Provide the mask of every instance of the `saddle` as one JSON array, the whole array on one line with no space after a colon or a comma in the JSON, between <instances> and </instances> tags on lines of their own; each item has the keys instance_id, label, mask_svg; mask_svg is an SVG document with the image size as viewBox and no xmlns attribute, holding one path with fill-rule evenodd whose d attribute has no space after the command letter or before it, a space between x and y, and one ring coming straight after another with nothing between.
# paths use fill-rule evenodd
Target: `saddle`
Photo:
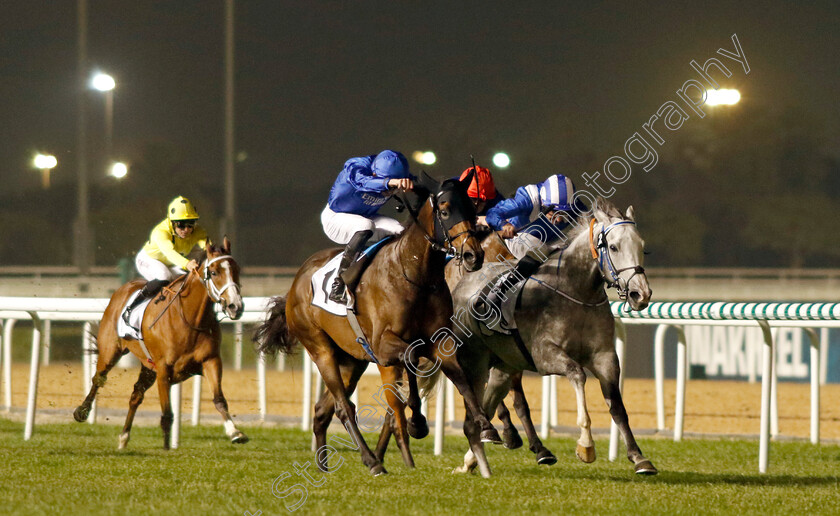
<instances>
[{"instance_id":1,"label":"saddle","mask_svg":"<svg viewBox=\"0 0 840 516\"><path fill-rule=\"evenodd\" d=\"M512 269L504 269L499 275L494 277L483 286L473 300L474 311L478 314L487 314L491 309L495 315L483 321L476 318L483 333L487 334L498 333L509 335L517 329L514 317L515 311L520 302L521 294L527 278L518 278L502 301L501 306L489 307L486 302L490 293L499 289L500 284L512 273ZM501 265L500 262L486 265Z\"/></svg>"},{"instance_id":2,"label":"saddle","mask_svg":"<svg viewBox=\"0 0 840 516\"><path fill-rule=\"evenodd\" d=\"M352 307L354 293L351 289L357 285L362 275L372 260L381 248L394 237L389 235L371 245L364 250L359 256L345 271L342 276L349 293L348 300L348 304Z\"/></svg>"}]
</instances>

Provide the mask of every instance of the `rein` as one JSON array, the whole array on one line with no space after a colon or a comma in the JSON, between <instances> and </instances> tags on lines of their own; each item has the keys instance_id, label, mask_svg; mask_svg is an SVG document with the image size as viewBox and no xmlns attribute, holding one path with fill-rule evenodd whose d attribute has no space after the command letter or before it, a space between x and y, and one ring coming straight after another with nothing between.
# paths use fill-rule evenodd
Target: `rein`
<instances>
[{"instance_id":1,"label":"rein","mask_svg":"<svg viewBox=\"0 0 840 516\"><path fill-rule=\"evenodd\" d=\"M608 302L608 297L605 293L603 300L594 303L590 303L579 300L568 294L537 278L532 275L525 280L532 280L536 282L540 285L573 302L581 306L588 307L595 307L600 306ZM561 250L558 259L557 269L559 274L561 258L562 260L562 254L564 250Z\"/></svg>"},{"instance_id":2,"label":"rein","mask_svg":"<svg viewBox=\"0 0 840 516\"><path fill-rule=\"evenodd\" d=\"M532 276L528 278L536 282L542 286L571 301L579 305L587 307L595 307L603 305L607 303L609 299L605 294L604 299L595 303L589 303L579 300L541 280Z\"/></svg>"},{"instance_id":3,"label":"rein","mask_svg":"<svg viewBox=\"0 0 840 516\"><path fill-rule=\"evenodd\" d=\"M183 275L178 279L183 278L183 281L180 287L174 294L170 299L164 308L159 313L152 323L150 324L149 329L153 328L158 321L168 309L170 305L174 302L176 298L180 298L180 294L186 286L187 280L189 274Z\"/></svg>"},{"instance_id":4,"label":"rein","mask_svg":"<svg viewBox=\"0 0 840 516\"><path fill-rule=\"evenodd\" d=\"M464 234L473 234L476 232L472 229L467 229L454 235L450 235L444 224L439 211L437 203L437 195L430 194L428 200L432 205L432 210L434 214L436 222L443 230L443 242L438 242L436 238L428 234L418 219L420 210L415 210L407 200L395 197L409 212L414 222L420 227L423 232L424 237L433 249L455 257L459 262L463 259L461 250L456 249L452 243L455 239Z\"/></svg>"},{"instance_id":5,"label":"rein","mask_svg":"<svg viewBox=\"0 0 840 516\"><path fill-rule=\"evenodd\" d=\"M400 203L404 207L408 210L414 222L421 230L425 239L434 251L438 251L453 256L460 266L462 259L462 249L455 249L452 242L462 235L466 234L471 235L475 233L474 229L466 229L454 235L450 235L443 222L436 202L437 196L430 194L427 201L431 203L433 213L434 213L436 224L442 228L444 243L439 243L437 239L429 234L419 219L420 210L415 210L407 199L403 199L399 197L395 197ZM435 291L438 289L437 285L430 286L421 284L414 281L409 278L405 271L405 267L401 258L399 261L403 277L409 284L420 290L426 290ZM464 241L461 245L463 248Z\"/></svg>"},{"instance_id":6,"label":"rein","mask_svg":"<svg viewBox=\"0 0 840 516\"><path fill-rule=\"evenodd\" d=\"M199 274L196 268L182 276L183 281L180 287L150 325L150 329L154 326L177 298L179 301L179 313L184 323L192 330L202 332L210 332L212 329L212 325L205 328L195 327L187 320L183 310L183 300L181 294L187 284L190 275L195 274L197 278L201 281L211 301L215 304L222 301L221 295L232 286L238 290L238 285L234 282L232 278L221 288L217 288L215 284L211 279L209 267L212 264L223 259L232 259L232 255L220 255L204 262L201 266L203 270L203 274Z\"/></svg>"}]
</instances>

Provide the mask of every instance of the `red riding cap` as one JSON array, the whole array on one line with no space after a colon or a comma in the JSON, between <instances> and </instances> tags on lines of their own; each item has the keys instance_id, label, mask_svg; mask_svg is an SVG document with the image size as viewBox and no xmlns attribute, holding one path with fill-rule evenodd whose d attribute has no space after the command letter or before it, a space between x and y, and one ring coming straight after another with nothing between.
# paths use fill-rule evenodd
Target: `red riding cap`
<instances>
[{"instance_id":1,"label":"red riding cap","mask_svg":"<svg viewBox=\"0 0 840 516\"><path fill-rule=\"evenodd\" d=\"M468 196L475 199L479 199L484 201L496 197L496 190L490 170L484 167L477 166L475 176L470 184L468 188ZM462 181L475 168L471 167L464 171L460 177Z\"/></svg>"}]
</instances>

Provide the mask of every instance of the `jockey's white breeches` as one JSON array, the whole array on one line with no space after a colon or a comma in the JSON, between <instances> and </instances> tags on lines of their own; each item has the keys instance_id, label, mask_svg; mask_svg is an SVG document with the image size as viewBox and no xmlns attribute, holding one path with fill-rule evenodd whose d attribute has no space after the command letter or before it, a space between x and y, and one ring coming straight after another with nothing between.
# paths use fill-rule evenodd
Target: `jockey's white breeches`
<instances>
[{"instance_id":1,"label":"jockey's white breeches","mask_svg":"<svg viewBox=\"0 0 840 516\"><path fill-rule=\"evenodd\" d=\"M377 216L370 218L355 214L334 212L327 205L321 213L321 220L325 234L333 241L342 245L346 245L357 231L372 230L374 235L367 241L373 243L387 236L401 233L404 228L398 221L392 218L383 216Z\"/></svg>"},{"instance_id":2,"label":"jockey's white breeches","mask_svg":"<svg viewBox=\"0 0 840 516\"><path fill-rule=\"evenodd\" d=\"M547 256L555 247L544 243L538 237L528 233L518 233L513 238L505 239L505 243L509 251L518 259L522 259L525 255L530 253L532 257L540 261L544 261Z\"/></svg>"},{"instance_id":3,"label":"jockey's white breeches","mask_svg":"<svg viewBox=\"0 0 840 516\"><path fill-rule=\"evenodd\" d=\"M162 262L151 257L143 250L138 252L135 260L135 264L138 271L144 278L150 281L156 279L170 281L174 279L178 276L187 272L176 266L168 266Z\"/></svg>"}]
</instances>

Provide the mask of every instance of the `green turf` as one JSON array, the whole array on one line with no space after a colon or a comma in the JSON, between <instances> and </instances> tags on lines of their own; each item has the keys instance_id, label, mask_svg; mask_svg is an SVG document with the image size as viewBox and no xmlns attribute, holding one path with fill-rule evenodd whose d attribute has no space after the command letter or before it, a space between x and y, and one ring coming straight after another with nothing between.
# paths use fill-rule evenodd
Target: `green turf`
<instances>
[{"instance_id":1,"label":"green turf","mask_svg":"<svg viewBox=\"0 0 840 516\"><path fill-rule=\"evenodd\" d=\"M640 446L661 471L657 477L634 476L631 464L623 458L613 463L606 460L607 441L597 440L598 461L587 466L574 457L574 439L551 439L546 443L560 459L553 467L537 466L527 448L513 451L493 446L488 453L495 475L490 479L449 473L460 462L465 442L462 436L447 437L445 456L433 457L431 438L411 442L418 468L410 472L402 464L392 445L385 463L391 474L373 479L361 464L357 452L338 446L338 456L345 461L335 472L324 475L309 467L314 478L324 483L319 487L307 485L308 497L297 514L571 514L584 513L607 514L840 514L840 447L832 445L815 446L805 443L772 443L770 473L757 474L758 442L693 440L676 443L662 439L642 439ZM288 514L283 501L271 494L273 480L287 471L293 475L278 485L278 492L304 480L294 474L294 463L312 462L309 434L293 429L243 428L253 440L244 446L229 445L220 426L183 427L180 450L162 451L160 430L155 427L136 427L128 451L116 451L118 426L77 424L39 425L31 442L22 441L22 425L0 419L0 514L246 514ZM284 501L290 504L298 497L292 495Z\"/></svg>"}]
</instances>

